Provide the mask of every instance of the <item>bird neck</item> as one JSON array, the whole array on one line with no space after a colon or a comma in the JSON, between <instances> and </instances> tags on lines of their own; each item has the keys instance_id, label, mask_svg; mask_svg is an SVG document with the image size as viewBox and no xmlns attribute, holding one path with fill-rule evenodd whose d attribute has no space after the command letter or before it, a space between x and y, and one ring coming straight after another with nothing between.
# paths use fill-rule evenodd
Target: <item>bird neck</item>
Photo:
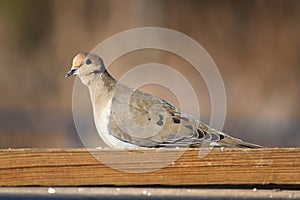
<instances>
[{"instance_id":1,"label":"bird neck","mask_svg":"<svg viewBox=\"0 0 300 200\"><path fill-rule=\"evenodd\" d=\"M117 83L117 81L105 70L103 73L95 75L93 79L95 79L94 80L90 82L91 83L87 85L90 93L91 100L92 102L99 101L103 104L103 102L107 101L112 97L113 91Z\"/></svg>"}]
</instances>

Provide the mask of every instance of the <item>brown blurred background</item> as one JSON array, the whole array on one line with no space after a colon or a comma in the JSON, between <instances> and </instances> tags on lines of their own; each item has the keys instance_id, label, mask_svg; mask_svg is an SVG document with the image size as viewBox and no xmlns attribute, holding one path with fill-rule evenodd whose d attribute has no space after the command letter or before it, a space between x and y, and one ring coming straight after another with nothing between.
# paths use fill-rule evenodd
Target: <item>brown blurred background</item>
<instances>
[{"instance_id":1,"label":"brown blurred background","mask_svg":"<svg viewBox=\"0 0 300 200\"><path fill-rule=\"evenodd\" d=\"M77 53L91 50L99 43L112 35L128 29L147 26L157 26L177 30L193 38L205 48L216 63L223 78L227 94L227 115L224 130L234 136L269 147L300 146L300 111L299 107L300 93L300 1L295 0L225 1L210 1L192 0L188 1L172 0L81 0L52 1L31 0L0 0L0 89L1 93L0 104L0 148L33 147L78 147L82 145L74 127L71 102L74 78L65 79L64 75L69 69L73 56ZM146 50L131 53L120 58L112 65L111 72L117 79L134 65L150 62L157 62L167 64L179 70L184 71L198 91L202 120L207 122L210 117L210 103L205 84L201 81L197 84L198 77L194 77L191 68L187 62L171 54L152 50ZM172 96L167 96L164 88L146 86L144 90L172 101Z\"/></svg>"}]
</instances>

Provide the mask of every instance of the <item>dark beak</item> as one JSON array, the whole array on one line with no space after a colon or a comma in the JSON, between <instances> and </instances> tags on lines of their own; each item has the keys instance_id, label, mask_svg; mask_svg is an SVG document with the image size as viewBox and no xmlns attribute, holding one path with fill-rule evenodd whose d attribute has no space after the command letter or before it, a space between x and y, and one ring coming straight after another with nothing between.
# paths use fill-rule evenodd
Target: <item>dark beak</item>
<instances>
[{"instance_id":1,"label":"dark beak","mask_svg":"<svg viewBox=\"0 0 300 200\"><path fill-rule=\"evenodd\" d=\"M74 74L77 70L78 69L74 68L69 71L67 73L65 77L66 78L67 78Z\"/></svg>"}]
</instances>

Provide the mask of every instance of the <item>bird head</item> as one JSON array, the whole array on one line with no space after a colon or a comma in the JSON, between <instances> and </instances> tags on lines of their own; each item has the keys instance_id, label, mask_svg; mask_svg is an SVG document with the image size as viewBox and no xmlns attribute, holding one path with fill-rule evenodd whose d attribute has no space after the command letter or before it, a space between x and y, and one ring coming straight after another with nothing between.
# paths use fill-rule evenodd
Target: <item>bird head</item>
<instances>
[{"instance_id":1,"label":"bird head","mask_svg":"<svg viewBox=\"0 0 300 200\"><path fill-rule=\"evenodd\" d=\"M78 75L82 82L87 85L91 79L92 80L95 76L101 75L105 70L105 67L103 61L98 55L90 53L78 53L73 59L72 65L71 69L67 73L65 77L69 77L73 75L74 74Z\"/></svg>"}]
</instances>

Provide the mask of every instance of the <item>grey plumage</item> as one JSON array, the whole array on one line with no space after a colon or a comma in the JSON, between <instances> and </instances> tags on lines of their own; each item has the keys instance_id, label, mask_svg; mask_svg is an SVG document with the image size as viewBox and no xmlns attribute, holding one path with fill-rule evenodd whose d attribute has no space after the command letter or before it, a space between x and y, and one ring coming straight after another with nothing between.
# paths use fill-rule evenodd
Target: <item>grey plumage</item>
<instances>
[{"instance_id":1,"label":"grey plumage","mask_svg":"<svg viewBox=\"0 0 300 200\"><path fill-rule=\"evenodd\" d=\"M211 128L207 125L191 115L183 113L170 103L157 97L130 88L117 82L105 69L104 63L100 57L94 54L82 53L74 57L72 69L66 74L67 78L73 74L77 74L81 80L89 89L93 108L95 123L99 134L107 144L113 147L186 147L188 146L195 147L201 146L205 142L213 146L228 147L253 148L259 148L259 145L248 143ZM115 139L117 142L110 141Z\"/></svg>"}]
</instances>

